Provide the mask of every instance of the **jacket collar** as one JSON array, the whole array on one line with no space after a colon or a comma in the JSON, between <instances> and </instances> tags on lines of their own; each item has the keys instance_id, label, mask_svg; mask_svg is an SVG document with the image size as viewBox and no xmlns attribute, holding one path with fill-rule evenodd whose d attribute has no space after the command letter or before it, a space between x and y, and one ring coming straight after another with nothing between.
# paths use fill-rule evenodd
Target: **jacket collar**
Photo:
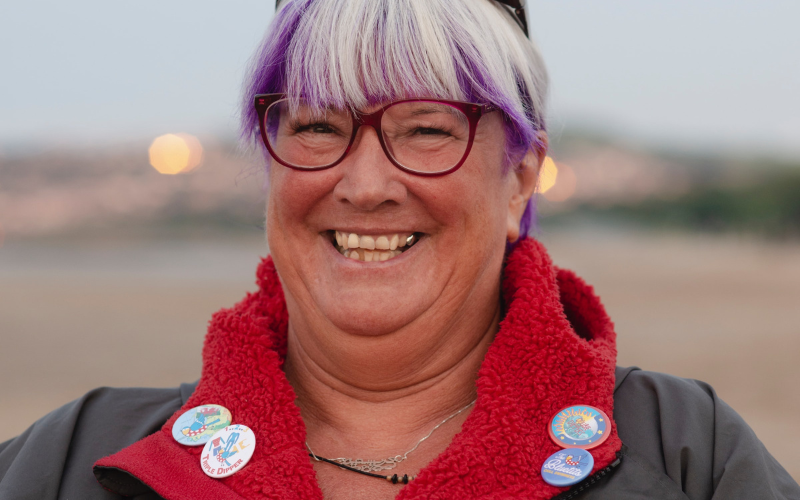
<instances>
[{"instance_id":1,"label":"jacket collar","mask_svg":"<svg viewBox=\"0 0 800 500\"><path fill-rule=\"evenodd\" d=\"M531 499L550 498L565 490L544 483L539 472L544 461L559 448L548 437L547 424L561 408L577 404L594 406L612 416L616 351L614 327L592 289L573 273L555 268L541 243L527 238L509 256L504 270L503 292L507 313L478 373L477 404L448 448L424 469L413 482L399 490L398 499L427 498L477 498L499 492ZM258 289L232 308L215 313L205 340L201 381L185 405L156 433L95 464L95 474L105 488L128 495L144 483L166 499L322 499L305 446L305 428L292 389L281 368L286 350L287 314L282 290L271 258L265 258L258 269ZM220 404L232 410L233 422L246 425L254 431L258 443L249 465L225 479L211 479L200 468L201 447L186 447L172 440L171 426L182 413L201 404ZM593 472L610 465L621 445L612 420L610 438L591 451L595 461Z\"/></svg>"}]
</instances>

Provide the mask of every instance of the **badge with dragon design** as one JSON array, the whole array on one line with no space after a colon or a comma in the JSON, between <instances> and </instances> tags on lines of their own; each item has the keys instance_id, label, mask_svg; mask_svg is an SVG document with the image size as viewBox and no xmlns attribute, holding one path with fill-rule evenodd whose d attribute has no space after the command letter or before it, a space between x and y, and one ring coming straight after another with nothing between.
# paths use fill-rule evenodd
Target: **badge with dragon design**
<instances>
[{"instance_id":1,"label":"badge with dragon design","mask_svg":"<svg viewBox=\"0 0 800 500\"><path fill-rule=\"evenodd\" d=\"M554 416L548 427L548 432L552 440L563 448L574 448L591 449L600 445L608 438L610 430L608 417L602 410L588 405L575 405L563 409Z\"/></svg>"}]
</instances>

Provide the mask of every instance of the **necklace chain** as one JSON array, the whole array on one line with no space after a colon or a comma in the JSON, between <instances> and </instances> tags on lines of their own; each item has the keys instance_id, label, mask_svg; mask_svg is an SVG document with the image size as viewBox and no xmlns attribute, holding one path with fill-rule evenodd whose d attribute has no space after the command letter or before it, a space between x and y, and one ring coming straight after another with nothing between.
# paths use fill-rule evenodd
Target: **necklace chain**
<instances>
[{"instance_id":1,"label":"necklace chain","mask_svg":"<svg viewBox=\"0 0 800 500\"><path fill-rule=\"evenodd\" d=\"M367 460L358 458L354 459L341 457L340 458L326 459L324 461L336 462L349 468L356 469L368 473L378 472L395 468L399 463L407 459L407 456L418 448L420 444L431 436L435 430L450 420L463 412L475 404L477 400L474 400L456 412L447 417L439 423L425 436L421 439L409 450L405 454L378 460ZM305 445L313 458L318 461L321 460L314 453L306 440Z\"/></svg>"}]
</instances>

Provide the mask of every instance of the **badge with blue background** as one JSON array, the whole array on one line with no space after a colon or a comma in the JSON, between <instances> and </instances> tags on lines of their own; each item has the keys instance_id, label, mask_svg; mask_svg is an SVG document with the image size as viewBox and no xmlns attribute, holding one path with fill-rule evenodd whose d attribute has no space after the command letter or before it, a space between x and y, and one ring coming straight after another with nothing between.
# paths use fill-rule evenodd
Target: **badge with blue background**
<instances>
[{"instance_id":1,"label":"badge with blue background","mask_svg":"<svg viewBox=\"0 0 800 500\"><path fill-rule=\"evenodd\" d=\"M231 424L232 416L229 410L221 405L202 405L187 411L180 416L173 425L172 430L172 434L174 439L181 444L189 446L197 446L204 445L210 439L213 434Z\"/></svg>"},{"instance_id":2,"label":"badge with blue background","mask_svg":"<svg viewBox=\"0 0 800 500\"><path fill-rule=\"evenodd\" d=\"M586 405L575 405L563 409L556 414L551 421L547 431L554 442L564 448L577 448L592 449L603 443L609 437L609 421L607 415L597 408Z\"/></svg>"},{"instance_id":3,"label":"badge with blue background","mask_svg":"<svg viewBox=\"0 0 800 500\"><path fill-rule=\"evenodd\" d=\"M550 456L544 463L541 470L542 477L545 482L554 486L570 486L576 484L589 476L594 465L594 461L593 457L589 451L579 448L569 448L557 452Z\"/></svg>"}]
</instances>

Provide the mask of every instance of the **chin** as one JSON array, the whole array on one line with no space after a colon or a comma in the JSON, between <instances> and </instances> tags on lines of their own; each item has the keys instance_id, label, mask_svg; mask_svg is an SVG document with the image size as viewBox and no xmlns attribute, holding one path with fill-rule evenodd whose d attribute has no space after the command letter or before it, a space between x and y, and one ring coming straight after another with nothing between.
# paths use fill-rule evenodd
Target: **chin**
<instances>
[{"instance_id":1,"label":"chin","mask_svg":"<svg viewBox=\"0 0 800 500\"><path fill-rule=\"evenodd\" d=\"M384 293L377 293L363 297L363 300L357 300L355 294L348 294L347 300L337 301L324 306L323 314L339 329L349 334L359 336L376 337L391 334L402 329L421 315L427 309L418 304L399 304L390 297L386 298Z\"/></svg>"}]
</instances>

